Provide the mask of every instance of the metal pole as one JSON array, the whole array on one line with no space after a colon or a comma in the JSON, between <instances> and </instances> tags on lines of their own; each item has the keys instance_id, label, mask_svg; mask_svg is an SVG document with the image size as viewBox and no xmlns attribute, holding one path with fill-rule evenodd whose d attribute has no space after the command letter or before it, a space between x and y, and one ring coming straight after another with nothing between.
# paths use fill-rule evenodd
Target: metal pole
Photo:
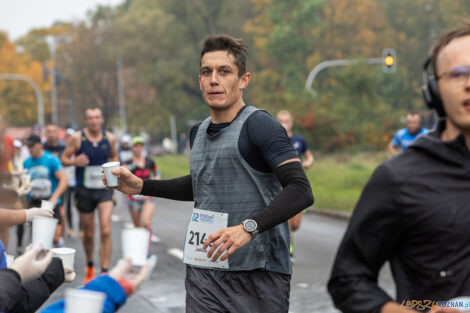
<instances>
[{"instance_id":1,"label":"metal pole","mask_svg":"<svg viewBox=\"0 0 470 313\"><path fill-rule=\"evenodd\" d=\"M176 153L177 149L177 132L176 119L174 115L171 115L170 120L170 129L171 135L172 147L173 153Z\"/></svg>"},{"instance_id":2,"label":"metal pole","mask_svg":"<svg viewBox=\"0 0 470 313\"><path fill-rule=\"evenodd\" d=\"M125 97L123 84L122 63L122 59L120 54L118 54L117 59L117 70L118 90L119 112L120 115L121 129L123 133L127 133L126 112L125 101Z\"/></svg>"},{"instance_id":3,"label":"metal pole","mask_svg":"<svg viewBox=\"0 0 470 313\"><path fill-rule=\"evenodd\" d=\"M73 95L73 91L71 83L69 79L65 79L68 91L69 111L69 119L70 127L74 129L77 129L77 125L75 119L74 100Z\"/></svg>"},{"instance_id":4,"label":"metal pole","mask_svg":"<svg viewBox=\"0 0 470 313\"><path fill-rule=\"evenodd\" d=\"M58 111L57 94L57 90L56 85L57 81L55 64L56 60L55 61L56 49L56 39L52 36L48 36L47 40L49 45L51 56L52 63L51 70L52 73L51 78L52 82L51 89L51 95L52 117L52 123L58 125Z\"/></svg>"},{"instance_id":5,"label":"metal pole","mask_svg":"<svg viewBox=\"0 0 470 313\"><path fill-rule=\"evenodd\" d=\"M364 60L358 59L346 59L328 60L320 63L313 68L309 74L307 78L305 86L308 92L315 98L316 94L312 87L315 77L323 70L330 67L343 66L347 66L361 63L376 64L382 64L383 60L382 58L369 58Z\"/></svg>"},{"instance_id":6,"label":"metal pole","mask_svg":"<svg viewBox=\"0 0 470 313\"><path fill-rule=\"evenodd\" d=\"M0 79L9 80L23 81L26 82L31 85L35 93L37 102L38 110L38 125L43 129L45 125L44 110L44 104L41 91L39 87L34 80L33 81L30 77L20 74L12 74L0 73Z\"/></svg>"}]
</instances>

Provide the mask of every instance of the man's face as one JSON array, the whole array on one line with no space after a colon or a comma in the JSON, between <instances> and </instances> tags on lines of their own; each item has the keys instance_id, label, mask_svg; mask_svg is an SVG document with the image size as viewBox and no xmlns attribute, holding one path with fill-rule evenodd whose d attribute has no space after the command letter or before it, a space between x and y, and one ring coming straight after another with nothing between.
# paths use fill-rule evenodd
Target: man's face
<instances>
[{"instance_id":1,"label":"man's face","mask_svg":"<svg viewBox=\"0 0 470 313\"><path fill-rule=\"evenodd\" d=\"M133 145L132 150L134 154L140 156L142 154L144 147L144 145L140 143L138 143Z\"/></svg>"},{"instance_id":2,"label":"man's face","mask_svg":"<svg viewBox=\"0 0 470 313\"><path fill-rule=\"evenodd\" d=\"M409 133L414 134L418 132L420 130L421 126L421 120L419 115L415 114L408 114L407 117L407 128L409 132Z\"/></svg>"},{"instance_id":3,"label":"man's face","mask_svg":"<svg viewBox=\"0 0 470 313\"><path fill-rule=\"evenodd\" d=\"M293 119L291 115L289 114L278 114L277 117L278 122L285 128L287 133L290 133L292 129L293 125Z\"/></svg>"},{"instance_id":4,"label":"man's face","mask_svg":"<svg viewBox=\"0 0 470 313\"><path fill-rule=\"evenodd\" d=\"M28 146L29 151L32 157L36 159L40 157L42 153L43 149L42 143L36 143L31 146Z\"/></svg>"},{"instance_id":5,"label":"man's face","mask_svg":"<svg viewBox=\"0 0 470 313\"><path fill-rule=\"evenodd\" d=\"M46 127L46 133L45 131L46 141L49 143L54 144L58 142L59 138L59 130L57 126L53 125L50 125Z\"/></svg>"},{"instance_id":6,"label":"man's face","mask_svg":"<svg viewBox=\"0 0 470 313\"><path fill-rule=\"evenodd\" d=\"M246 73L239 78L238 75L238 68L234 62L234 57L226 51L215 51L204 54L201 60L201 65L199 78L199 82L203 98L205 102L211 109L223 111L229 108L238 101L241 101L242 94L242 90L247 87L250 79L250 74Z\"/></svg>"},{"instance_id":7,"label":"man's face","mask_svg":"<svg viewBox=\"0 0 470 313\"><path fill-rule=\"evenodd\" d=\"M104 122L104 120L102 116L101 111L96 109L97 110L87 110L86 113L86 124L88 129L92 131L100 131L102 126Z\"/></svg>"},{"instance_id":8,"label":"man's face","mask_svg":"<svg viewBox=\"0 0 470 313\"><path fill-rule=\"evenodd\" d=\"M464 73L470 69L470 36L464 36L453 40L446 46L441 51L437 59L437 77L440 77L438 83L439 89L447 116L447 120L455 126L459 130L466 133L470 132L470 83L467 76Z\"/></svg>"}]
</instances>

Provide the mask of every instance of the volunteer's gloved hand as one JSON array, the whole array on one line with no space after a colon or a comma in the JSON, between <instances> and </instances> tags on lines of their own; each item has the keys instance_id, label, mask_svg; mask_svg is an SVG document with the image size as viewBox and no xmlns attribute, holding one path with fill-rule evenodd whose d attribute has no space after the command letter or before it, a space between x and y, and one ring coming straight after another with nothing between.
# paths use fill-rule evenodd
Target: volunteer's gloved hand
<instances>
[{"instance_id":1,"label":"volunteer's gloved hand","mask_svg":"<svg viewBox=\"0 0 470 313\"><path fill-rule=\"evenodd\" d=\"M24 185L20 185L22 186L18 188L17 192L19 196L23 196L28 194L31 190L32 188L30 184L22 184Z\"/></svg>"},{"instance_id":2,"label":"volunteer's gloved hand","mask_svg":"<svg viewBox=\"0 0 470 313\"><path fill-rule=\"evenodd\" d=\"M30 208L32 209L27 209L25 210L26 216L26 222L31 222L34 216L52 217L53 215L53 210L48 209L44 208Z\"/></svg>"},{"instance_id":3,"label":"volunteer's gloved hand","mask_svg":"<svg viewBox=\"0 0 470 313\"><path fill-rule=\"evenodd\" d=\"M52 257L52 252L48 251L44 256L42 253L42 244L38 243L40 244L31 245L26 248L26 252L22 255L14 260L13 264L11 265L10 269L15 270L19 274L21 278L21 282L24 283L28 281L36 278L43 274L47 267L51 263Z\"/></svg>"},{"instance_id":4,"label":"volunteer's gloved hand","mask_svg":"<svg viewBox=\"0 0 470 313\"><path fill-rule=\"evenodd\" d=\"M76 274L72 268L67 266L64 266L65 282L71 283L69 282L71 282L75 279L76 275Z\"/></svg>"},{"instance_id":5,"label":"volunteer's gloved hand","mask_svg":"<svg viewBox=\"0 0 470 313\"><path fill-rule=\"evenodd\" d=\"M115 267L109 272L109 276L116 280L121 286L129 297L149 276L155 265L156 261L156 256L152 256L147 262L140 270L138 273L133 273L131 267L131 259L127 258L120 259Z\"/></svg>"}]
</instances>

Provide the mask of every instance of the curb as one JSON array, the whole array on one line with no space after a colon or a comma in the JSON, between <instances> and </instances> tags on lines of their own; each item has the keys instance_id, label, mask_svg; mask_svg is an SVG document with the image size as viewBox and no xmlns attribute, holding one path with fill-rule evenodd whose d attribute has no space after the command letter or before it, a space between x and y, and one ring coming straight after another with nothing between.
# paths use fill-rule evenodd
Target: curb
<instances>
[{"instance_id":1,"label":"curb","mask_svg":"<svg viewBox=\"0 0 470 313\"><path fill-rule=\"evenodd\" d=\"M315 208L311 208L313 209L308 209L307 213L311 213L320 215L327 216L343 220L349 220L352 214L352 212L343 211L341 210L327 209Z\"/></svg>"}]
</instances>

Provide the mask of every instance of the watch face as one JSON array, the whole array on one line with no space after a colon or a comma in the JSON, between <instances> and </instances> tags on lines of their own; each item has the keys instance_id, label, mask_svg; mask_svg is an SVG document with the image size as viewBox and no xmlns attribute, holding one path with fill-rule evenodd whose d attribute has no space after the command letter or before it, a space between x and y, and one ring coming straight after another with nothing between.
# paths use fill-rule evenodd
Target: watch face
<instances>
[{"instance_id":1,"label":"watch face","mask_svg":"<svg viewBox=\"0 0 470 313\"><path fill-rule=\"evenodd\" d=\"M255 221L251 220L246 220L244 224L244 227L247 232L253 232L257 227L257 225Z\"/></svg>"}]
</instances>

